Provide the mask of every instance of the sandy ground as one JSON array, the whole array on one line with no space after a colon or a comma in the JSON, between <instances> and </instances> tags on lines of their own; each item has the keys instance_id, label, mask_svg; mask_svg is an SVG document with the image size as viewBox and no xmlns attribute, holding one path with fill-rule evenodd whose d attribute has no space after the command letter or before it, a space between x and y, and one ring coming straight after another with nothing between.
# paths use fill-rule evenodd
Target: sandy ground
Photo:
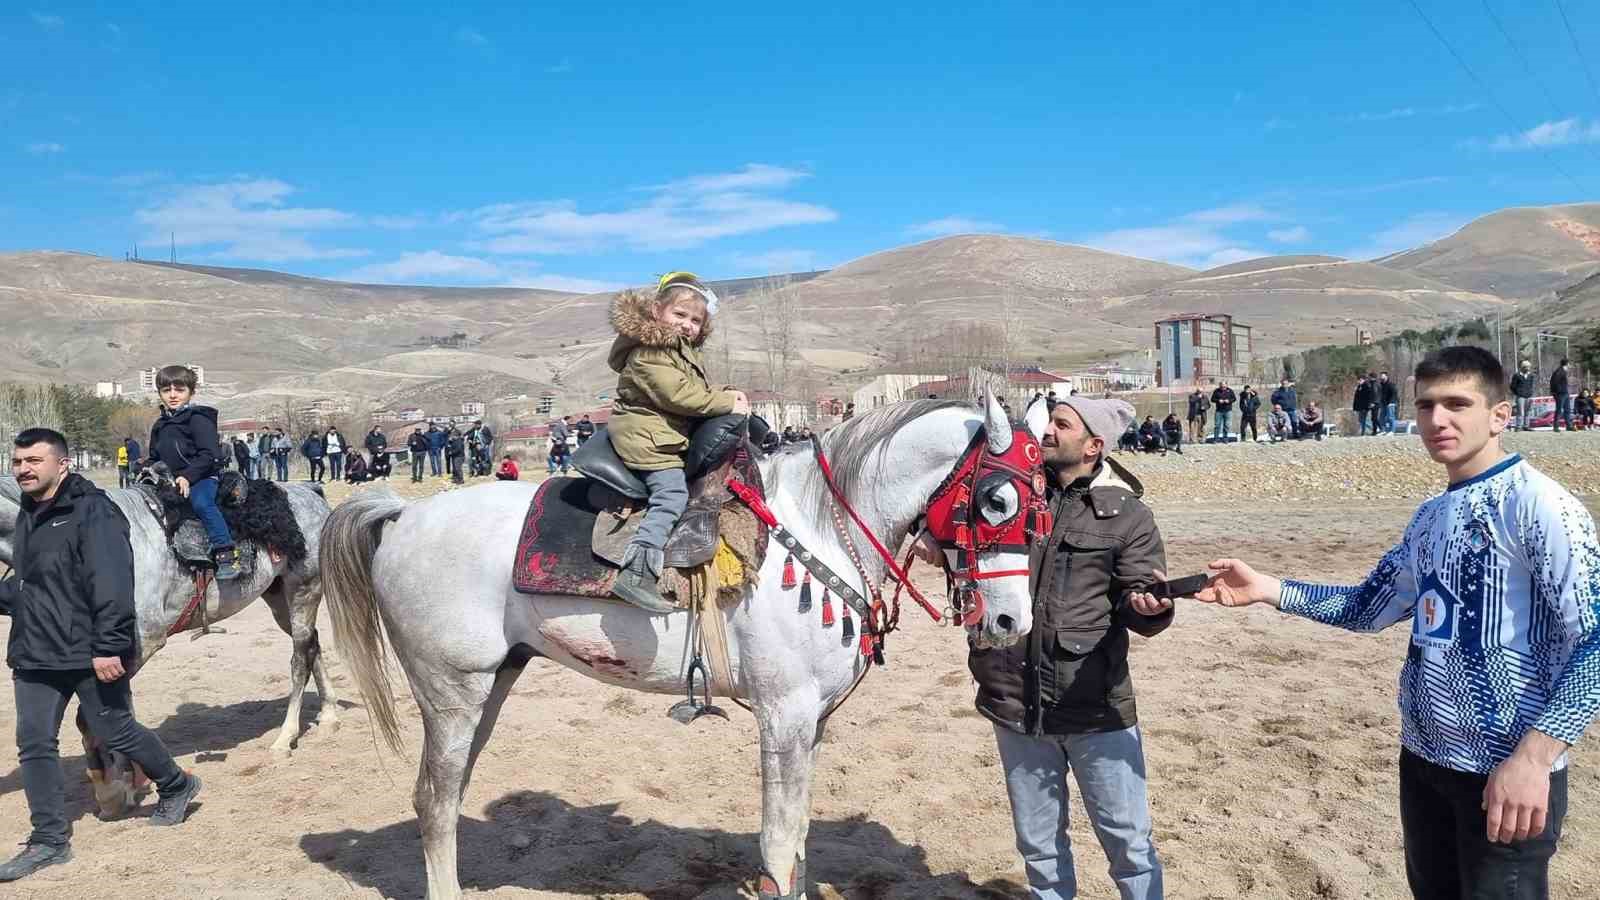
<instances>
[{"instance_id":1,"label":"sandy ground","mask_svg":"<svg viewBox=\"0 0 1600 900\"><path fill-rule=\"evenodd\" d=\"M1397 812L1395 683L1406 635L1353 636L1260 609L1234 613L1186 603L1172 629L1149 642L1135 638L1133 662L1147 747L1155 831L1172 898L1405 898ZM140 716L207 782L201 802L183 829L147 829L142 816L102 823L91 815L76 734L62 733L77 860L4 890L16 897L231 898L421 897L424 889L420 844L410 801L415 762L378 753L363 710L343 700L343 728L308 733L291 757L276 758L268 748L284 709L289 643L260 605L225 623L229 633L170 644L137 679ZM519 683L469 787L461 830L461 876L471 895L489 898L716 898L752 896L759 818L756 736L747 713L682 727L662 715L671 698L615 690L537 660ZM991 727L974 713L960 632L934 627L912 607L889 647L890 661L833 720L818 771L809 855L821 896L856 898L1021 897L1021 879ZM1281 573L1330 580L1356 580L1399 534L1415 499L1335 499L1345 487L1295 494L1254 492L1248 503L1194 500L1221 478L1289 476L1301 468L1344 474L1369 465L1395 494L1414 493L1413 448L1382 438L1312 447L1197 448L1184 459L1133 461L1149 478L1174 573L1193 572L1215 555L1236 553ZM1592 737L1574 751L1571 810L1554 868L1555 897L1578 898L1600 894L1600 751ZM1595 480L1600 439L1579 435L1562 444L1547 436L1520 438L1531 457L1582 484ZM1114 898L1100 850L1075 799L1072 830L1083 897ZM13 762L0 766L0 819L20 841L28 815ZM411 754L417 745L415 705L401 686ZM0 720L11 720L11 697L0 691Z\"/></svg>"}]
</instances>

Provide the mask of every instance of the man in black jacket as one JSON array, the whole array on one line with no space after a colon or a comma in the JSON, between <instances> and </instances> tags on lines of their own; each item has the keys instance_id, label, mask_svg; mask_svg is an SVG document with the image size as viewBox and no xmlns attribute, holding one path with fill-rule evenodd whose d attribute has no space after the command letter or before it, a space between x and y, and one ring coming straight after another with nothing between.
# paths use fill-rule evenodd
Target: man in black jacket
<instances>
[{"instance_id":1,"label":"man in black jacket","mask_svg":"<svg viewBox=\"0 0 1600 900\"><path fill-rule=\"evenodd\" d=\"M1245 435L1247 428L1251 435L1250 441L1259 441L1259 435L1257 417L1262 402L1257 391L1245 384L1239 396L1239 401L1241 416L1239 430L1239 437L1241 442L1245 440Z\"/></svg>"},{"instance_id":2,"label":"man in black jacket","mask_svg":"<svg viewBox=\"0 0 1600 900\"><path fill-rule=\"evenodd\" d=\"M411 482L420 484L423 480L423 464L424 458L428 451L428 441L419 427L414 429L407 441L407 447L410 454L411 464Z\"/></svg>"},{"instance_id":3,"label":"man in black jacket","mask_svg":"<svg viewBox=\"0 0 1600 900\"><path fill-rule=\"evenodd\" d=\"M1231 429L1231 411L1236 399L1236 393L1227 385L1226 381L1222 381L1216 389L1211 393L1211 401L1214 408L1215 416L1213 430L1213 440L1225 443L1230 439Z\"/></svg>"},{"instance_id":4,"label":"man in black jacket","mask_svg":"<svg viewBox=\"0 0 1600 900\"><path fill-rule=\"evenodd\" d=\"M1352 408L1357 417L1359 429L1359 436L1368 434L1369 414L1375 403L1375 392L1373 383L1368 381L1366 375L1360 375L1355 390L1352 404ZM1372 423L1372 433L1376 435L1376 424L1375 419Z\"/></svg>"},{"instance_id":5,"label":"man in black jacket","mask_svg":"<svg viewBox=\"0 0 1600 900\"><path fill-rule=\"evenodd\" d=\"M1043 458L1052 480L1053 532L1030 560L1034 599L1032 633L1010 649L970 649L968 666L978 682L977 710L994 723L1016 834L1033 898L1075 897L1076 887L1066 826L1069 769L1074 775L1122 898L1161 898L1163 874L1152 842L1143 753L1128 662L1128 631L1151 637L1172 624L1172 603L1144 592L1163 576L1165 550L1152 513L1140 500L1140 482L1106 455L1106 438L1120 435L1133 420L1133 407L1122 401L1072 397L1058 401L1043 440Z\"/></svg>"},{"instance_id":6,"label":"man in black jacket","mask_svg":"<svg viewBox=\"0 0 1600 900\"><path fill-rule=\"evenodd\" d=\"M1389 372L1380 372L1376 397L1381 414L1380 427L1383 433L1392 433L1396 425L1399 399L1398 386L1390 380Z\"/></svg>"},{"instance_id":7,"label":"man in black jacket","mask_svg":"<svg viewBox=\"0 0 1600 900\"><path fill-rule=\"evenodd\" d=\"M1555 412L1552 421L1552 431L1557 433L1561 430L1560 423L1564 423L1567 431L1572 431L1572 399L1566 358L1562 358L1550 378L1550 391L1555 403Z\"/></svg>"},{"instance_id":8,"label":"man in black jacket","mask_svg":"<svg viewBox=\"0 0 1600 900\"><path fill-rule=\"evenodd\" d=\"M158 738L132 718L128 668L138 656L133 589L134 571L127 519L107 495L82 476L69 472L67 443L57 431L37 428L25 430L15 438L11 469L24 495L14 537L15 572L0 583L0 612L12 618L6 661L13 671L20 770L33 828L20 853L0 867L0 881L9 882L71 859L70 832L57 739L66 705L75 695L94 734L112 750L130 757L157 784L160 798L149 824L179 825L201 786L199 777L184 773Z\"/></svg>"},{"instance_id":9,"label":"man in black jacket","mask_svg":"<svg viewBox=\"0 0 1600 900\"><path fill-rule=\"evenodd\" d=\"M574 427L579 446L584 445L593 435L595 431L595 426L588 414L584 414L580 420ZM855 416L855 403L848 403L842 420L847 421Z\"/></svg>"}]
</instances>

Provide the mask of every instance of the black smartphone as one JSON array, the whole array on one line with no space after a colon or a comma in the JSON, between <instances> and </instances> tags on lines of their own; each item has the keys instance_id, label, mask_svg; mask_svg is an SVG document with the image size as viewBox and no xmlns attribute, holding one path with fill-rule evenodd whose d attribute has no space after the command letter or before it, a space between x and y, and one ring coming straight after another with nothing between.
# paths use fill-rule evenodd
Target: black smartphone
<instances>
[{"instance_id":1,"label":"black smartphone","mask_svg":"<svg viewBox=\"0 0 1600 900\"><path fill-rule=\"evenodd\" d=\"M1165 581L1157 581L1151 586L1149 593L1158 598L1165 599L1172 599L1191 596L1209 584L1211 576L1202 574Z\"/></svg>"}]
</instances>

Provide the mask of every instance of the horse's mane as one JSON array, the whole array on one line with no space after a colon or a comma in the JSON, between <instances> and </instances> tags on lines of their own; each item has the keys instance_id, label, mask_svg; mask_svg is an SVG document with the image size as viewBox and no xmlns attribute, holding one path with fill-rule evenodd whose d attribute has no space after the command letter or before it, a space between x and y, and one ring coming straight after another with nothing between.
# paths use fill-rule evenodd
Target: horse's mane
<instances>
[{"instance_id":1,"label":"horse's mane","mask_svg":"<svg viewBox=\"0 0 1600 900\"><path fill-rule=\"evenodd\" d=\"M880 461L890 439L910 423L927 415L949 409L960 409L974 413L972 404L963 400L945 400L925 399L904 402L880 408L858 416L829 430L822 438L824 450L837 484L847 497L854 497L868 477L873 464ZM827 489L820 478L809 479L806 488L808 501L813 505L818 522L828 522L831 516ZM806 454L810 456L810 447L804 447Z\"/></svg>"}]
</instances>

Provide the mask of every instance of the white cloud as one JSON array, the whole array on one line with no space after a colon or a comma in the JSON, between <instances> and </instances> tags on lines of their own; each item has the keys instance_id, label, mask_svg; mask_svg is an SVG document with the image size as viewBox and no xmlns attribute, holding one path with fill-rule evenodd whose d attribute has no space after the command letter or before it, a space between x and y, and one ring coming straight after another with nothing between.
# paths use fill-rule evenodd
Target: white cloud
<instances>
[{"instance_id":1,"label":"white cloud","mask_svg":"<svg viewBox=\"0 0 1600 900\"><path fill-rule=\"evenodd\" d=\"M960 216L950 216L922 223L908 227L905 232L908 236L919 237L939 237L962 234L1005 232L1006 228L1003 224Z\"/></svg>"},{"instance_id":2,"label":"white cloud","mask_svg":"<svg viewBox=\"0 0 1600 900\"><path fill-rule=\"evenodd\" d=\"M1235 204L1193 212L1182 217L1184 221L1212 224L1231 224L1249 222L1268 222L1281 220L1281 216L1270 212L1257 205L1251 204Z\"/></svg>"},{"instance_id":3,"label":"white cloud","mask_svg":"<svg viewBox=\"0 0 1600 900\"><path fill-rule=\"evenodd\" d=\"M466 219L484 237L470 246L498 254L553 254L595 252L608 249L669 250L692 248L723 237L757 233L783 227L831 222L839 216L830 208L773 195L807 174L775 166L749 165L736 172L702 175L644 189L654 195L644 204L616 211L586 212L570 201L497 204L449 216L445 220Z\"/></svg>"},{"instance_id":4,"label":"white cloud","mask_svg":"<svg viewBox=\"0 0 1600 900\"><path fill-rule=\"evenodd\" d=\"M368 283L441 285L512 286L578 293L597 293L620 289L623 285L613 282L541 272L534 262L503 262L476 257L446 254L437 250L408 252L389 262L365 265L338 276L340 280Z\"/></svg>"},{"instance_id":5,"label":"white cloud","mask_svg":"<svg viewBox=\"0 0 1600 900\"><path fill-rule=\"evenodd\" d=\"M58 15L43 13L35 11L29 13L33 21L40 26L49 29L58 29L64 26L65 22L64 18Z\"/></svg>"},{"instance_id":6,"label":"white cloud","mask_svg":"<svg viewBox=\"0 0 1600 900\"><path fill-rule=\"evenodd\" d=\"M1198 268L1209 269L1257 258L1267 255L1257 250L1238 247L1228 247L1210 254L1204 258Z\"/></svg>"},{"instance_id":7,"label":"white cloud","mask_svg":"<svg viewBox=\"0 0 1600 900\"><path fill-rule=\"evenodd\" d=\"M471 46L480 47L487 47L491 42L483 33L476 29L468 26L462 26L456 30L455 36L458 42Z\"/></svg>"},{"instance_id":8,"label":"white cloud","mask_svg":"<svg viewBox=\"0 0 1600 900\"><path fill-rule=\"evenodd\" d=\"M1407 106L1375 111L1365 111L1346 116L1343 120L1354 122L1379 122L1423 116L1440 116L1460 114L1472 112L1481 108L1481 104L1475 103L1453 104L1430 107Z\"/></svg>"},{"instance_id":9,"label":"white cloud","mask_svg":"<svg viewBox=\"0 0 1600 900\"><path fill-rule=\"evenodd\" d=\"M225 182L183 186L165 199L135 211L134 221L151 229L145 239L163 243L173 234L178 246L218 246L212 257L278 262L292 260L344 258L365 255L365 251L345 248L316 248L309 241L306 233L351 227L360 224L359 217L336 209L286 206L285 200L296 188L277 179L241 178Z\"/></svg>"},{"instance_id":10,"label":"white cloud","mask_svg":"<svg viewBox=\"0 0 1600 900\"><path fill-rule=\"evenodd\" d=\"M64 152L66 148L62 144L53 142L37 142L25 145L24 149L31 155L49 155L58 154Z\"/></svg>"},{"instance_id":11,"label":"white cloud","mask_svg":"<svg viewBox=\"0 0 1600 900\"><path fill-rule=\"evenodd\" d=\"M1310 237L1310 232L1306 227L1297 225L1287 228L1268 230L1268 236L1272 241L1282 244L1297 244L1306 242Z\"/></svg>"},{"instance_id":12,"label":"white cloud","mask_svg":"<svg viewBox=\"0 0 1600 900\"><path fill-rule=\"evenodd\" d=\"M407 230L417 228L428 223L427 217L419 215L373 215L369 220L372 225L379 228L389 230Z\"/></svg>"},{"instance_id":13,"label":"white cloud","mask_svg":"<svg viewBox=\"0 0 1600 900\"><path fill-rule=\"evenodd\" d=\"M775 249L768 251L750 254L735 254L727 259L729 266L738 276L742 277L812 271L818 268L816 251L801 249Z\"/></svg>"},{"instance_id":14,"label":"white cloud","mask_svg":"<svg viewBox=\"0 0 1600 900\"><path fill-rule=\"evenodd\" d=\"M1490 149L1496 151L1519 151L1600 142L1600 121L1592 121L1586 124L1581 118L1575 117L1556 121L1548 121L1515 135L1499 135L1487 144Z\"/></svg>"},{"instance_id":15,"label":"white cloud","mask_svg":"<svg viewBox=\"0 0 1600 900\"><path fill-rule=\"evenodd\" d=\"M1452 234L1472 219L1468 216L1441 212L1425 212L1408 217L1400 222L1373 235L1366 244L1342 254L1347 258L1365 260L1376 259L1421 246Z\"/></svg>"},{"instance_id":16,"label":"white cloud","mask_svg":"<svg viewBox=\"0 0 1600 900\"><path fill-rule=\"evenodd\" d=\"M1167 225L1117 230L1089 237L1079 242L1095 248L1140 258L1161 260L1199 269L1203 269L1269 254L1243 245L1212 224L1179 222Z\"/></svg>"}]
</instances>

